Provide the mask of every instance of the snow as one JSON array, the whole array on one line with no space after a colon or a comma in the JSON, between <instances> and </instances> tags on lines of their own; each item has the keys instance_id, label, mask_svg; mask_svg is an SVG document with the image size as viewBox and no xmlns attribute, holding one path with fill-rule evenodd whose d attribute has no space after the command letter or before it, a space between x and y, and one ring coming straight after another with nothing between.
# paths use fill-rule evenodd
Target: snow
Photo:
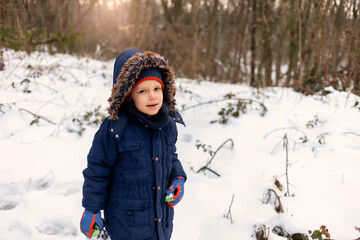
<instances>
[{"instance_id":1,"label":"snow","mask_svg":"<svg viewBox=\"0 0 360 240\"><path fill-rule=\"evenodd\" d=\"M254 239L255 230L263 226L270 227L281 226L290 233L314 231L325 225L329 230L332 239L354 239L360 236L354 227L360 227L360 209L358 203L360 195L360 180L358 176L360 149L359 127L360 115L359 108L353 106L360 98L348 92L341 92L328 88L331 93L326 96L306 96L285 88L266 88L258 91L247 86L193 80L178 78L177 103L187 127L178 126L179 134L177 145L179 156L188 175L183 201L175 209L173 240ZM105 62L61 54L36 53L28 54L9 50L4 52L6 69L0 72L0 150L2 154L0 161L0 240L17 239L53 240L58 239L86 239L79 231L79 222L83 210L81 205L82 171L86 166L86 157L98 125L79 124L76 119L82 120L85 113L99 107L99 112L106 115L107 99L110 95L113 61ZM217 113L231 101L224 101L198 106L190 109L186 108L200 103L222 98L231 92L239 98L250 99L263 103L268 111L262 116L260 106L255 103L248 105L247 111L236 118L230 118L228 124L209 123L220 118ZM208 152L196 147L196 143L204 144L213 151L228 139L232 139L234 147L229 140L216 154L209 167L222 176L217 176L209 171L195 173L211 159ZM269 189L274 189L280 197L285 212L278 214L274 209L274 199L265 205L265 196ZM288 141L288 172L290 196L284 196L287 190L286 177L286 149L283 142L286 134ZM282 192L274 184L276 178L284 185ZM232 221L226 218L233 195L231 210ZM286 239L276 235L270 231L270 239ZM304 144L301 140L306 134L307 140ZM32 114L40 116L37 120Z\"/></svg>"}]
</instances>

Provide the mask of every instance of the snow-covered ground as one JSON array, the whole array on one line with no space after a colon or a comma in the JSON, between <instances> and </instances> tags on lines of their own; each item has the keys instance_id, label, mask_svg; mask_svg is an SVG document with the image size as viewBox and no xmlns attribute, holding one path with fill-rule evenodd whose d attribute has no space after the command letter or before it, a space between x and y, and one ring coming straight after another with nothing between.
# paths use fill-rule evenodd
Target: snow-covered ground
<instances>
[{"instance_id":1,"label":"snow-covered ground","mask_svg":"<svg viewBox=\"0 0 360 240\"><path fill-rule=\"evenodd\" d=\"M270 227L281 226L290 233L314 231L325 225L333 239L354 239L360 236L355 227L360 227L360 178L358 173L360 168L360 109L355 104L360 98L347 92L334 91L326 96L304 96L289 89L269 88L257 91L246 86L193 81L186 79L177 79L177 102L187 126L178 126L179 134L177 145L179 156L188 175L184 197L181 203L175 207L174 240L245 239L254 239L255 230L263 226ZM79 231L79 221L83 210L81 205L82 171L86 166L86 156L98 126L89 123L106 115L107 101L111 90L113 61L104 62L67 55L39 53L28 55L22 52L4 51L6 68L0 75L0 240L18 239L50 240L61 239L86 239ZM209 122L221 119L218 112L236 100L214 102L187 109L191 106L213 100L222 99L231 92L234 97L253 101L238 118L229 118L227 125ZM211 159L208 149L214 151L229 138L234 142L233 148L230 140L217 152L209 167L221 176L217 176L209 171L195 173ZM274 197L266 204L268 189L274 189L279 196L285 213L278 214L274 209ZM289 197L287 196L286 163L288 158ZM277 178L283 186L282 192L273 184ZM285 239L270 231L270 239ZM259 104L263 103L268 110L264 115ZM231 218L226 218L233 196L231 208ZM89 112L100 114L87 118Z\"/></svg>"}]
</instances>

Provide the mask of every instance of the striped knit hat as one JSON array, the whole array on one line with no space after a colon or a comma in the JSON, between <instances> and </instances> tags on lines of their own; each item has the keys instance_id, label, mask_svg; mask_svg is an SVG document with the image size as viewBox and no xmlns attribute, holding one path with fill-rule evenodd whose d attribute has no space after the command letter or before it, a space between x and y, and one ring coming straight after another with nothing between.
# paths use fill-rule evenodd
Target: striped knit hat
<instances>
[{"instance_id":1,"label":"striped knit hat","mask_svg":"<svg viewBox=\"0 0 360 240\"><path fill-rule=\"evenodd\" d=\"M160 83L162 87L163 92L164 90L164 86L162 76L160 72L157 68L150 68L143 70L140 75L132 89L133 89L142 82L148 80L154 80Z\"/></svg>"}]
</instances>

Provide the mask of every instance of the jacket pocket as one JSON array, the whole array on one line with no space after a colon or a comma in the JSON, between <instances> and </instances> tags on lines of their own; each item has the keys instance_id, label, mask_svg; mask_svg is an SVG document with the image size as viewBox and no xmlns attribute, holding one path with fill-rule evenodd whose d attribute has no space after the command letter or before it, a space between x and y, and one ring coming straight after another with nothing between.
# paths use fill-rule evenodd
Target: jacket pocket
<instances>
[{"instance_id":1,"label":"jacket pocket","mask_svg":"<svg viewBox=\"0 0 360 240\"><path fill-rule=\"evenodd\" d=\"M112 226L121 237L121 239L146 239L150 238L151 230L149 218L149 211L150 209L149 200L145 199L129 199L113 198L111 204Z\"/></svg>"},{"instance_id":2,"label":"jacket pocket","mask_svg":"<svg viewBox=\"0 0 360 240\"><path fill-rule=\"evenodd\" d=\"M131 170L136 169L140 169L145 168L145 157L144 142L140 141L128 141L126 142L120 142L118 146L119 154L119 162L118 164L121 169L127 169Z\"/></svg>"}]
</instances>

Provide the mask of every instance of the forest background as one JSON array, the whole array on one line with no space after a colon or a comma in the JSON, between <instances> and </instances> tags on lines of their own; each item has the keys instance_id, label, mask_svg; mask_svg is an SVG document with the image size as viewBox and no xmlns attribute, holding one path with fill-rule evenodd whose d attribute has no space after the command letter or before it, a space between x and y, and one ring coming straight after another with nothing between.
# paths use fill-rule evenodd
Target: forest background
<instances>
[{"instance_id":1,"label":"forest background","mask_svg":"<svg viewBox=\"0 0 360 240\"><path fill-rule=\"evenodd\" d=\"M326 95L325 86L331 86L338 90L352 92L360 96L360 0L173 0L0 0L0 70L4 69L3 48L28 51L47 51L51 53L69 53L104 60L112 59L125 49L132 48L155 51L164 56L175 69L177 76L200 80L204 79L219 82L243 83L258 88L273 86L290 87L305 94L321 93Z\"/></svg>"}]
</instances>

